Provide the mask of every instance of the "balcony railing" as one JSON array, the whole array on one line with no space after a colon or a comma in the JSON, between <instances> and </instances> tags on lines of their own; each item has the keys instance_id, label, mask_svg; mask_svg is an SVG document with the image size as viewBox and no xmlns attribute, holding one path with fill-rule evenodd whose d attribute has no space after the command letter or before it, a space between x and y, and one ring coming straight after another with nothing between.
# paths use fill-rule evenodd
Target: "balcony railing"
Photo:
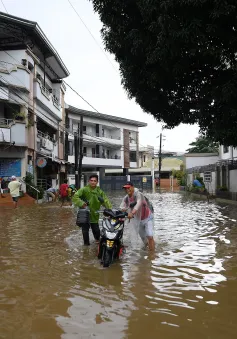
<instances>
[{"instance_id":1,"label":"balcony railing","mask_svg":"<svg viewBox=\"0 0 237 339\"><path fill-rule=\"evenodd\" d=\"M48 90L38 78L35 78L34 81L34 96L40 101L47 107L49 107L51 111L52 111L57 114L58 116L61 109L60 100L55 94L53 94L51 90ZM56 107L57 111L55 109Z\"/></svg>"},{"instance_id":2,"label":"balcony railing","mask_svg":"<svg viewBox=\"0 0 237 339\"><path fill-rule=\"evenodd\" d=\"M44 86L41 84L41 90L42 94L44 94L49 100L50 98L50 93L48 89Z\"/></svg>"},{"instance_id":3,"label":"balcony railing","mask_svg":"<svg viewBox=\"0 0 237 339\"><path fill-rule=\"evenodd\" d=\"M54 139L47 134L44 133L39 130L37 130L37 137L49 140L54 143L55 142Z\"/></svg>"},{"instance_id":4,"label":"balcony railing","mask_svg":"<svg viewBox=\"0 0 237 339\"><path fill-rule=\"evenodd\" d=\"M93 137L96 138L102 138L116 140L121 140L121 137L117 136L109 135L104 134L106 135L99 136L99 133L95 133L94 135L89 133L85 131L83 131L83 134L93 138ZM77 132L78 130L78 128L76 127L72 127L74 128L70 128L70 132L73 133Z\"/></svg>"},{"instance_id":5,"label":"balcony railing","mask_svg":"<svg viewBox=\"0 0 237 339\"><path fill-rule=\"evenodd\" d=\"M0 126L7 126L8 127L13 124L14 120L12 119L10 119L0 118Z\"/></svg>"},{"instance_id":6,"label":"balcony railing","mask_svg":"<svg viewBox=\"0 0 237 339\"><path fill-rule=\"evenodd\" d=\"M110 135L105 135L107 134L101 136L104 138L117 140L121 140L121 137Z\"/></svg>"},{"instance_id":7,"label":"balcony railing","mask_svg":"<svg viewBox=\"0 0 237 339\"><path fill-rule=\"evenodd\" d=\"M82 155L85 157L97 158L106 159L111 159L120 160L121 158L121 156L111 155L107 156L106 154L105 156L97 154L93 154L89 152L85 153Z\"/></svg>"},{"instance_id":8,"label":"balcony railing","mask_svg":"<svg viewBox=\"0 0 237 339\"><path fill-rule=\"evenodd\" d=\"M56 107L60 109L60 104L59 99L55 96L52 97L53 103Z\"/></svg>"}]
</instances>

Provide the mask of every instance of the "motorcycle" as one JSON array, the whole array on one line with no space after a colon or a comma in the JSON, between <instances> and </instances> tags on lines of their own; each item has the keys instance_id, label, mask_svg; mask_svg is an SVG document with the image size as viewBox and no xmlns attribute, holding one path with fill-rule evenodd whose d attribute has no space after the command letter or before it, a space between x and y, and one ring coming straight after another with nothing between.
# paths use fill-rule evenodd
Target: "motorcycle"
<instances>
[{"instance_id":1,"label":"motorcycle","mask_svg":"<svg viewBox=\"0 0 237 339\"><path fill-rule=\"evenodd\" d=\"M115 259L119 259L124 252L124 246L122 241L124 228L125 218L127 217L127 213L117 209L105 209L103 212L102 226L101 231L101 236L98 248L98 259L100 259L103 267L108 267L112 264Z\"/></svg>"}]
</instances>

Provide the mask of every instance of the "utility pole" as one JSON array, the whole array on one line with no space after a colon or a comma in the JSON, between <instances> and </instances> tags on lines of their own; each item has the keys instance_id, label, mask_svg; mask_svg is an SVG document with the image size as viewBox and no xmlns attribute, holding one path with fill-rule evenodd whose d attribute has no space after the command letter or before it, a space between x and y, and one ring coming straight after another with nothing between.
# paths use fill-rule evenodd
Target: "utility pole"
<instances>
[{"instance_id":1,"label":"utility pole","mask_svg":"<svg viewBox=\"0 0 237 339\"><path fill-rule=\"evenodd\" d=\"M162 133L160 133L160 141L159 156L159 169L158 167L159 178L158 187L160 187L161 173L162 156Z\"/></svg>"},{"instance_id":2,"label":"utility pole","mask_svg":"<svg viewBox=\"0 0 237 339\"><path fill-rule=\"evenodd\" d=\"M77 132L74 133L74 145L75 161L75 185L77 189L79 188L78 173L78 163L79 157L78 159L79 153L79 129L80 127L78 123L78 127Z\"/></svg>"},{"instance_id":3,"label":"utility pole","mask_svg":"<svg viewBox=\"0 0 237 339\"><path fill-rule=\"evenodd\" d=\"M83 150L83 117L81 114L80 120L80 124L79 141L79 161L78 172L78 176L79 186L77 187L81 188L82 169Z\"/></svg>"},{"instance_id":4,"label":"utility pole","mask_svg":"<svg viewBox=\"0 0 237 339\"><path fill-rule=\"evenodd\" d=\"M152 156L151 169L152 183L152 191L154 194L155 190L155 179L154 164L154 153Z\"/></svg>"}]
</instances>

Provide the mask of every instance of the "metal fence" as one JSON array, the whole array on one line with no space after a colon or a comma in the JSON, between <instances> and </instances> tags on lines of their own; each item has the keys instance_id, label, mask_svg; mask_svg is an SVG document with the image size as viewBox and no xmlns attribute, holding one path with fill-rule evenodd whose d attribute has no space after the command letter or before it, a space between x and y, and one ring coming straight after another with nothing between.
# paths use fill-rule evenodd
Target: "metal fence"
<instances>
[{"instance_id":1,"label":"metal fence","mask_svg":"<svg viewBox=\"0 0 237 339\"><path fill-rule=\"evenodd\" d=\"M123 185L125 185L127 181L127 177L125 176L105 176L100 178L100 186L103 190L107 191L120 190L122 189ZM130 181L133 182L134 186L141 190L147 190L152 189L152 177L150 176L134 176L130 175Z\"/></svg>"}]
</instances>

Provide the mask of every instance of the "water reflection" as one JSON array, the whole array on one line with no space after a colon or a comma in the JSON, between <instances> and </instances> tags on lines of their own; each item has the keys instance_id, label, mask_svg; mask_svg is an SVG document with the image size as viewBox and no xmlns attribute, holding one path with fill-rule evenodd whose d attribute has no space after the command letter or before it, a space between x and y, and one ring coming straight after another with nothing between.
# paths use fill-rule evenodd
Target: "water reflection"
<instances>
[{"instance_id":1,"label":"water reflection","mask_svg":"<svg viewBox=\"0 0 237 339\"><path fill-rule=\"evenodd\" d=\"M50 206L21 209L15 211L1 210L1 262L2 272L0 280L2 290L1 299L2 303L1 332L3 338L35 338L39 339L78 338L143 338L148 335L152 338L200 338L201 335L212 338L234 338L237 328L235 317L237 300L236 293L237 215L236 208L188 200L183 195L167 193L147 196L152 200L155 210L156 226L155 230L156 250L155 254L150 254L142 248L142 243L127 224L124 238L127 251L123 259L108 269L102 269L96 257L96 245L89 248L83 248L81 233L75 226L75 212L71 209ZM115 196L113 200L115 205L119 205L121 197Z\"/></svg>"}]
</instances>

